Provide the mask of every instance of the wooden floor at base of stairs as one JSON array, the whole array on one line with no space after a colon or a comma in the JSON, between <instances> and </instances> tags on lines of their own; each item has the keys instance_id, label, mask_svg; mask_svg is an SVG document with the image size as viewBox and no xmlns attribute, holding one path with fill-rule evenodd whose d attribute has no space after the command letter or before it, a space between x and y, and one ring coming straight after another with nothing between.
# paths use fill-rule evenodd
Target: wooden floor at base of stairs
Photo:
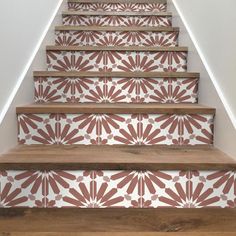
<instances>
[{"instance_id":1,"label":"wooden floor at base of stairs","mask_svg":"<svg viewBox=\"0 0 236 236\"><path fill-rule=\"evenodd\" d=\"M207 232L203 232L193 233L195 232L188 233L184 233L184 235L180 231L179 233L167 232L160 233L156 232L68 232L18 232L7 232L1 233L0 231L0 236L231 236L235 236L236 234L235 232L221 232L215 233Z\"/></svg>"},{"instance_id":2,"label":"wooden floor at base of stairs","mask_svg":"<svg viewBox=\"0 0 236 236\"><path fill-rule=\"evenodd\" d=\"M160 233L158 235L169 235L165 232L173 232L181 234L180 231L185 233L181 235L188 235L184 232L194 233L197 235L202 235L197 233L203 232L218 233L222 235L227 232L236 234L236 209L218 209L214 208L196 209L168 209L164 208L154 209L79 209L72 208L50 209L28 209L0 209L0 232L70 232L74 233L85 232L112 232L111 235L115 232L125 232L129 235L135 235L128 232L146 232L140 235L145 235L149 236L147 232L155 232Z\"/></svg>"},{"instance_id":3,"label":"wooden floor at base of stairs","mask_svg":"<svg viewBox=\"0 0 236 236\"><path fill-rule=\"evenodd\" d=\"M149 171L164 170L236 170L236 161L219 150L209 146L203 146L203 145L195 147L189 146L161 146L157 145L151 146L138 146L116 145L111 146L97 145L29 145L21 145L0 156L0 170L85 170L149 170Z\"/></svg>"}]
</instances>

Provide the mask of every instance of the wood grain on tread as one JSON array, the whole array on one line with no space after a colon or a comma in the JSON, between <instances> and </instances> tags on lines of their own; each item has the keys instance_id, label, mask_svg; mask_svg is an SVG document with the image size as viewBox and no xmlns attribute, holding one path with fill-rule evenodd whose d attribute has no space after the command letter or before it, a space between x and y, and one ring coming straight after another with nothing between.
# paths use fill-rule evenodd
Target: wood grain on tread
<instances>
[{"instance_id":1,"label":"wood grain on tread","mask_svg":"<svg viewBox=\"0 0 236 236\"><path fill-rule=\"evenodd\" d=\"M110 11L66 11L61 14L63 15L74 15L91 16L114 16L112 15L119 16L166 16L171 17L172 15L172 13L168 12L147 12L141 11L137 12L127 11L120 12L114 11L108 12Z\"/></svg>"},{"instance_id":2,"label":"wood grain on tread","mask_svg":"<svg viewBox=\"0 0 236 236\"><path fill-rule=\"evenodd\" d=\"M179 28L175 27L142 27L144 26L138 27L126 27L106 26L56 26L55 29L57 31L125 31L123 32L130 31L134 31L134 32L138 31L142 31L159 32L170 32L179 31Z\"/></svg>"},{"instance_id":3,"label":"wood grain on tread","mask_svg":"<svg viewBox=\"0 0 236 236\"><path fill-rule=\"evenodd\" d=\"M184 233L184 235L180 231L179 233L167 232L8 232L0 233L0 236L112 236L161 236L235 236L236 234L235 232L220 232L216 233L208 232L203 232L193 233L195 232L188 233Z\"/></svg>"},{"instance_id":4,"label":"wood grain on tread","mask_svg":"<svg viewBox=\"0 0 236 236\"><path fill-rule=\"evenodd\" d=\"M35 71L34 73L34 77L110 77L115 78L119 77L128 78L191 78L195 79L200 77L200 74L198 73L177 72L88 72L68 71Z\"/></svg>"},{"instance_id":5,"label":"wood grain on tread","mask_svg":"<svg viewBox=\"0 0 236 236\"><path fill-rule=\"evenodd\" d=\"M166 209L164 208L154 209L75 209L71 208L67 209L63 208L59 209L52 209L1 209L0 214L0 232L5 232L9 231L16 232L105 232L188 232L236 232L236 209L211 209L207 208L203 209Z\"/></svg>"},{"instance_id":6,"label":"wood grain on tread","mask_svg":"<svg viewBox=\"0 0 236 236\"><path fill-rule=\"evenodd\" d=\"M201 146L197 147L178 147L156 146L100 146L70 145L72 146L57 145L47 146L33 145L27 146L23 145L15 148L0 156L0 170L12 169L17 170L95 170L149 170L149 171L164 170L232 170L236 169L236 161L217 149L210 147L205 147Z\"/></svg>"},{"instance_id":7,"label":"wood grain on tread","mask_svg":"<svg viewBox=\"0 0 236 236\"><path fill-rule=\"evenodd\" d=\"M113 103L79 103L75 104L69 103L36 103L28 105L16 107L16 113L33 114L54 114L58 113L79 114L86 114L84 113L91 114L182 114L180 115L189 114L214 114L216 109L203 106L196 104L159 104L155 103L139 104L125 104L119 103L121 104L116 103L112 104Z\"/></svg>"},{"instance_id":8,"label":"wood grain on tread","mask_svg":"<svg viewBox=\"0 0 236 236\"><path fill-rule=\"evenodd\" d=\"M155 3L161 3L165 4L168 2L165 0L111 0L113 1L109 0L68 0L69 3L152 3L150 4Z\"/></svg>"},{"instance_id":9,"label":"wood grain on tread","mask_svg":"<svg viewBox=\"0 0 236 236\"><path fill-rule=\"evenodd\" d=\"M131 46L127 47L119 46L98 46L100 47L94 46L96 47L92 46L47 46L46 49L48 51L144 51L165 52L184 52L188 51L188 48L186 47L149 47Z\"/></svg>"}]
</instances>

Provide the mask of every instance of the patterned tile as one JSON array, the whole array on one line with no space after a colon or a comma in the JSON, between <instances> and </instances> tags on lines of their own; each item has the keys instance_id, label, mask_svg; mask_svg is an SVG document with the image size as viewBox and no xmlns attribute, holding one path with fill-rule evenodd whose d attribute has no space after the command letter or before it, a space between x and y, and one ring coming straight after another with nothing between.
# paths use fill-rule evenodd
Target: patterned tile
<instances>
[{"instance_id":1,"label":"patterned tile","mask_svg":"<svg viewBox=\"0 0 236 236\"><path fill-rule=\"evenodd\" d=\"M91 175L91 172L87 171L51 171L46 173L46 192L45 196L46 200L46 206L44 207L51 208L69 207L88 208L93 207L93 203L92 199L93 195L93 179Z\"/></svg>"},{"instance_id":2,"label":"patterned tile","mask_svg":"<svg viewBox=\"0 0 236 236\"><path fill-rule=\"evenodd\" d=\"M23 115L25 114L22 114L18 115L18 139L20 144L39 144L37 143L46 144L56 144L57 142L57 125L58 123L56 115L50 114L45 114L37 115L31 114Z\"/></svg>"},{"instance_id":3,"label":"patterned tile","mask_svg":"<svg viewBox=\"0 0 236 236\"><path fill-rule=\"evenodd\" d=\"M47 51L47 62L49 71L104 71L102 72L111 71L122 71L131 72L135 71L146 72L185 72L187 69L187 52L130 52L126 51L122 52L116 51L53 51Z\"/></svg>"},{"instance_id":4,"label":"patterned tile","mask_svg":"<svg viewBox=\"0 0 236 236\"><path fill-rule=\"evenodd\" d=\"M15 171L4 171L0 172L0 187L1 185L0 194L0 208L21 207L40 207L38 208L44 207L44 172L36 171Z\"/></svg>"},{"instance_id":5,"label":"patterned tile","mask_svg":"<svg viewBox=\"0 0 236 236\"><path fill-rule=\"evenodd\" d=\"M56 45L65 46L153 46L157 47L160 46L171 47L178 46L178 38L179 32L154 32L138 31L134 32L126 31L116 31L112 32L108 31L56 31L56 37L55 41Z\"/></svg>"},{"instance_id":6,"label":"patterned tile","mask_svg":"<svg viewBox=\"0 0 236 236\"><path fill-rule=\"evenodd\" d=\"M121 12L125 11L140 12L144 11L147 12L165 12L167 8L167 4L151 3L68 3L68 6L69 10L80 11L114 11Z\"/></svg>"},{"instance_id":7,"label":"patterned tile","mask_svg":"<svg viewBox=\"0 0 236 236\"><path fill-rule=\"evenodd\" d=\"M188 208L189 206L188 188L189 178L189 173L180 171L161 171L153 172L147 171L143 173L143 207L146 208L152 207L157 208L161 207L176 208Z\"/></svg>"},{"instance_id":8,"label":"patterned tile","mask_svg":"<svg viewBox=\"0 0 236 236\"><path fill-rule=\"evenodd\" d=\"M140 114L115 114L111 115L107 114L56 114L52 115L38 114L18 115L19 133L19 142L25 144L62 144L66 145L75 144L93 144L97 145L104 144L112 145L116 144L135 145L153 145L157 144L172 145L182 145L213 144L213 115L190 115Z\"/></svg>"},{"instance_id":9,"label":"patterned tile","mask_svg":"<svg viewBox=\"0 0 236 236\"><path fill-rule=\"evenodd\" d=\"M111 208L115 207L124 208L193 208L218 207L225 208L235 208L236 196L236 173L233 171L189 171L185 172L177 170L169 171L157 171L153 172L149 171L86 171L82 170L74 171L50 171L46 172L34 171L11 171L2 171L0 174L0 208L19 207L38 207L55 208L66 207L89 208Z\"/></svg>"},{"instance_id":10,"label":"patterned tile","mask_svg":"<svg viewBox=\"0 0 236 236\"><path fill-rule=\"evenodd\" d=\"M191 205L189 205L193 208L214 207L235 207L234 203L236 198L236 176L235 172L231 171L192 171L191 176L189 190Z\"/></svg>"},{"instance_id":11,"label":"patterned tile","mask_svg":"<svg viewBox=\"0 0 236 236\"><path fill-rule=\"evenodd\" d=\"M41 102L84 103L94 102L97 103L170 103L197 103L198 83L198 79L178 78L135 78L42 78L38 77L34 79L35 91L35 102Z\"/></svg>"},{"instance_id":12,"label":"patterned tile","mask_svg":"<svg viewBox=\"0 0 236 236\"><path fill-rule=\"evenodd\" d=\"M63 25L76 26L129 26L139 26L144 27L142 26L155 27L167 27L172 25L171 18L172 17L164 16L114 16L116 15L110 16L89 16L67 15L63 17Z\"/></svg>"}]
</instances>

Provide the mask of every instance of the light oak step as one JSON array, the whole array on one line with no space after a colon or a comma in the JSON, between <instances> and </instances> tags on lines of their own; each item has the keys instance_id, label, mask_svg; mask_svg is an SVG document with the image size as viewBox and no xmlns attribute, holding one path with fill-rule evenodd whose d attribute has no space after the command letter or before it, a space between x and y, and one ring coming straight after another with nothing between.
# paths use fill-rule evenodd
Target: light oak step
<instances>
[{"instance_id":1,"label":"light oak step","mask_svg":"<svg viewBox=\"0 0 236 236\"><path fill-rule=\"evenodd\" d=\"M215 114L215 108L212 108L196 104L153 104L155 103L149 104L98 104L94 103L80 104L66 104L50 103L45 104L32 104L24 106L20 106L15 109L18 114L48 114L59 113L78 114L82 114L86 113L93 114L183 114L181 115L188 114Z\"/></svg>"},{"instance_id":2,"label":"light oak step","mask_svg":"<svg viewBox=\"0 0 236 236\"><path fill-rule=\"evenodd\" d=\"M146 32L146 31L157 32L178 32L180 28L176 27L147 27L143 26L137 27L138 26L131 27L125 26L127 27L111 26L56 26L55 29L57 31L126 31L137 32L141 31Z\"/></svg>"},{"instance_id":3,"label":"light oak step","mask_svg":"<svg viewBox=\"0 0 236 236\"><path fill-rule=\"evenodd\" d=\"M0 236L50 236L110 236L111 234L115 236L181 236L183 235L183 233L167 232L163 233L157 232L141 232L143 233L137 232L118 232L120 233L114 232L65 232L39 232L41 233L35 232L19 232L1 233L0 231ZM224 232L218 233L207 232L202 232L196 233L192 232L190 233L184 233L184 234L186 236L235 236L235 232Z\"/></svg>"},{"instance_id":4,"label":"light oak step","mask_svg":"<svg viewBox=\"0 0 236 236\"><path fill-rule=\"evenodd\" d=\"M61 14L64 16L72 15L73 16L110 16L152 16L167 17L171 17L172 15L172 13L170 12L133 12L129 11L117 12L99 11L93 11L95 12L89 11L65 11Z\"/></svg>"},{"instance_id":5,"label":"light oak step","mask_svg":"<svg viewBox=\"0 0 236 236\"><path fill-rule=\"evenodd\" d=\"M168 1L164 0L129 0L131 1L123 0L112 0L113 1L111 2L111 0L101 0L102 1L98 0L68 0L68 3L163 3L164 4Z\"/></svg>"},{"instance_id":6,"label":"light oak step","mask_svg":"<svg viewBox=\"0 0 236 236\"><path fill-rule=\"evenodd\" d=\"M146 47L132 46L128 47L116 46L108 47L110 46L103 46L99 47L87 46L80 47L74 46L47 46L46 49L48 51L126 51L147 52L145 51L152 52L186 52L188 51L188 47Z\"/></svg>"},{"instance_id":7,"label":"light oak step","mask_svg":"<svg viewBox=\"0 0 236 236\"><path fill-rule=\"evenodd\" d=\"M35 76L33 77L87 77L91 78L96 77L123 78L188 78L192 79L199 78L200 74L201 73L194 73L196 72L191 73L187 72L87 72L67 71L35 71L33 75Z\"/></svg>"},{"instance_id":8,"label":"light oak step","mask_svg":"<svg viewBox=\"0 0 236 236\"><path fill-rule=\"evenodd\" d=\"M236 170L236 161L217 149L212 147L177 147L155 146L98 146L60 146L56 145L48 146L30 145L32 146L18 146L15 148L0 156L0 170L84 170L140 170L144 171L173 170L181 170L185 171L194 170Z\"/></svg>"},{"instance_id":9,"label":"light oak step","mask_svg":"<svg viewBox=\"0 0 236 236\"><path fill-rule=\"evenodd\" d=\"M99 233L106 236L113 234L117 236L119 232L126 233L125 236L132 235L131 232L141 232L138 235L150 236L149 233L157 233L157 236L166 236L170 235L177 236L181 235L194 236L207 236L212 235L216 236L219 232L221 236L229 235L226 233L236 233L236 226L235 222L236 216L236 209L149 209L65 209L1 209L0 214L0 232L7 232L65 232L58 235L69 235L68 232L82 233L81 236L88 236L88 234L82 232ZM103 232L111 232L104 235Z\"/></svg>"}]
</instances>

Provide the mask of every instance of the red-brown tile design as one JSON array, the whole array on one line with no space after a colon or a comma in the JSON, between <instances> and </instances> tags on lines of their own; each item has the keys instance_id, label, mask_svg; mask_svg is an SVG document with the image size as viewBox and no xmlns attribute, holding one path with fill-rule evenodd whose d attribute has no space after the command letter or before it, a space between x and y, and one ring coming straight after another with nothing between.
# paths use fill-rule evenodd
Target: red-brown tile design
<instances>
[{"instance_id":1,"label":"red-brown tile design","mask_svg":"<svg viewBox=\"0 0 236 236\"><path fill-rule=\"evenodd\" d=\"M165 12L167 8L167 4L153 3L68 3L68 6L69 10L78 11L98 11L96 12L103 11L110 11L108 12L114 11L121 12L125 11L138 12L143 12L141 11L150 12Z\"/></svg>"},{"instance_id":2,"label":"red-brown tile design","mask_svg":"<svg viewBox=\"0 0 236 236\"><path fill-rule=\"evenodd\" d=\"M18 117L19 131L18 136L20 144L62 144L66 145L75 144L83 144L87 145L91 144L98 145L105 144L112 145L116 144L131 145L155 145L159 144L170 145L191 145L206 144L208 145L213 143L213 115L185 115L145 114L115 114L111 115L107 114L52 114L54 115L40 114L34 115L20 114Z\"/></svg>"},{"instance_id":3,"label":"red-brown tile design","mask_svg":"<svg viewBox=\"0 0 236 236\"><path fill-rule=\"evenodd\" d=\"M180 33L175 31L171 32L154 32L136 31L132 32L128 31L113 31L115 32L107 31L56 31L56 39L55 44L61 46L156 46L171 47L178 46L178 35Z\"/></svg>"},{"instance_id":4,"label":"red-brown tile design","mask_svg":"<svg viewBox=\"0 0 236 236\"><path fill-rule=\"evenodd\" d=\"M236 178L236 173L232 171L189 171L185 172L176 170L174 171L158 171L154 172L146 171L85 171L81 170L75 171L49 171L45 172L15 171L5 171L0 173L0 207L38 207L55 208L65 207L88 208L160 208L199 208L212 207L231 208L235 207L236 195L235 186Z\"/></svg>"},{"instance_id":5,"label":"red-brown tile design","mask_svg":"<svg viewBox=\"0 0 236 236\"><path fill-rule=\"evenodd\" d=\"M45 102L80 103L87 103L91 102L100 103L176 103L197 103L198 83L198 79L178 78L101 78L97 77L93 78L52 78L38 77L34 79L35 91L35 101L41 103Z\"/></svg>"},{"instance_id":6,"label":"red-brown tile design","mask_svg":"<svg viewBox=\"0 0 236 236\"><path fill-rule=\"evenodd\" d=\"M130 72L134 71L143 72L185 72L187 69L187 52L167 52L147 52L111 51L47 51L47 62L49 71L94 71L92 72L101 71L105 72L108 71L123 71Z\"/></svg>"},{"instance_id":7,"label":"red-brown tile design","mask_svg":"<svg viewBox=\"0 0 236 236\"><path fill-rule=\"evenodd\" d=\"M63 17L63 24L69 26L67 25L74 26L121 26L123 27L128 26L132 27L137 26L161 27L167 27L172 25L171 21L171 17L167 16L89 16L67 15Z\"/></svg>"}]
</instances>

